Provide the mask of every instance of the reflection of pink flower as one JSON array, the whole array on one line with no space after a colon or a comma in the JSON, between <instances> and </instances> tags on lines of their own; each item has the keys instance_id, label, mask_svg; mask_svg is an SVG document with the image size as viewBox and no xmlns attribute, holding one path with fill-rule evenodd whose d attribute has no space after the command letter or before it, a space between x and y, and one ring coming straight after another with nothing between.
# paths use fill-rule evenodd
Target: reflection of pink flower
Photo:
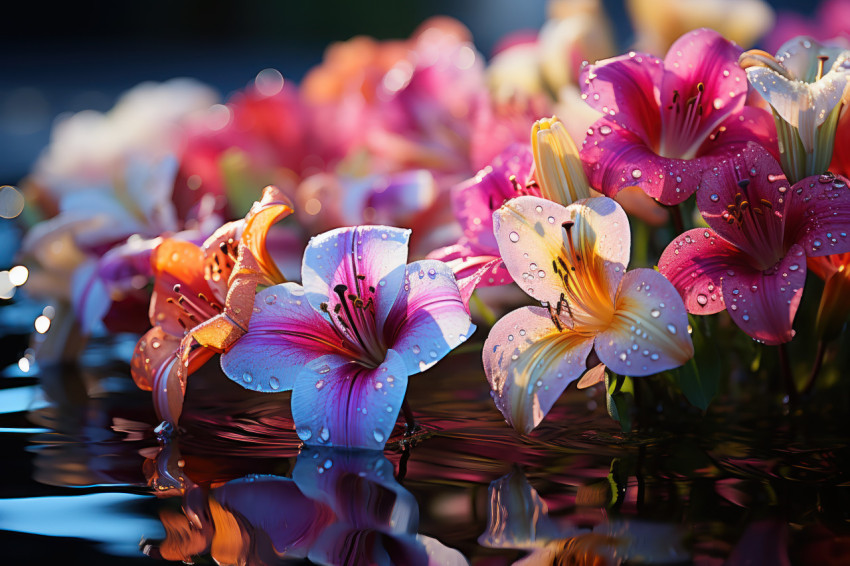
<instances>
[{"instance_id":1,"label":"reflection of pink flower","mask_svg":"<svg viewBox=\"0 0 850 566\"><path fill-rule=\"evenodd\" d=\"M381 449L393 430L406 390L408 376L428 369L466 339L474 328L463 304L453 275L446 265L433 259L407 264L409 230L376 226L338 229L313 238L305 251L302 273L303 287L292 283L268 287L257 295L248 333L220 358L225 374L245 388L272 393L292 389L292 412L298 435L306 443Z\"/></svg>"},{"instance_id":2,"label":"reflection of pink flower","mask_svg":"<svg viewBox=\"0 0 850 566\"><path fill-rule=\"evenodd\" d=\"M790 187L779 165L765 149L751 143L738 157L720 162L703 176L697 196L697 206L710 227L686 231L667 247L659 262L659 270L672 282L684 299L688 311L694 314L712 314L726 309L739 327L751 337L769 344L788 342L793 337L792 322L801 298L806 275L806 257L820 256L850 251L847 229L850 224L850 195L846 179L830 174L806 178Z\"/></svg>"},{"instance_id":3,"label":"reflection of pink flower","mask_svg":"<svg viewBox=\"0 0 850 566\"><path fill-rule=\"evenodd\" d=\"M497 406L511 425L526 434L537 426L569 383L585 373L588 356L594 350L602 363L586 373L579 386L589 386L602 380L605 366L617 373L635 376L648 375L680 366L693 356L693 346L687 330L687 313L673 285L652 268L627 271L631 241L627 216L617 202L605 197L585 199L564 207L544 199L528 196L509 201L494 215L495 233L506 267L519 286L545 306L519 308L498 321L489 334L483 350L484 366Z\"/></svg>"},{"instance_id":4,"label":"reflection of pink flower","mask_svg":"<svg viewBox=\"0 0 850 566\"><path fill-rule=\"evenodd\" d=\"M671 48L664 61L648 54L634 52L587 66L581 76L583 95L588 103L605 115L591 127L580 151L592 186L611 196L628 186L638 186L661 203L670 205L682 202L696 190L702 172L747 141L758 141L769 147L775 146L772 122L766 111L744 106L748 86L746 74L737 64L741 49L712 30L702 29L683 35Z\"/></svg>"}]
</instances>

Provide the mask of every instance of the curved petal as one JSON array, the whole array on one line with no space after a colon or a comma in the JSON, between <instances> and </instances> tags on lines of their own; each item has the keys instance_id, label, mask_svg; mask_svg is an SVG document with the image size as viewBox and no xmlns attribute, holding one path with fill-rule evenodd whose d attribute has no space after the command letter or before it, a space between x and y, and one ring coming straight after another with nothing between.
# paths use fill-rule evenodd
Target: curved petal
<instances>
[{"instance_id":1,"label":"curved petal","mask_svg":"<svg viewBox=\"0 0 850 566\"><path fill-rule=\"evenodd\" d=\"M278 392L292 389L298 376L306 364L318 357L328 354L347 354L340 347L341 342L328 322L304 300L304 292L302 287L293 283L286 283L265 289L257 294L254 303L254 311L248 332L221 356L221 367L228 377L246 388L266 392Z\"/></svg>"},{"instance_id":2,"label":"curved petal","mask_svg":"<svg viewBox=\"0 0 850 566\"><path fill-rule=\"evenodd\" d=\"M740 149L739 144L743 146L750 142L754 142L767 149L774 158L778 160L780 155L778 150L776 128L773 117L769 112L761 108L749 106L744 106L741 110L725 119L706 139L696 154L703 155L724 156Z\"/></svg>"},{"instance_id":3,"label":"curved petal","mask_svg":"<svg viewBox=\"0 0 850 566\"><path fill-rule=\"evenodd\" d=\"M802 295L806 274L806 257L800 245L793 245L787 254L769 275L760 270L741 268L724 281L723 293L729 314L738 326L748 335L769 345L774 345L790 341L795 333L791 326Z\"/></svg>"},{"instance_id":4,"label":"curved petal","mask_svg":"<svg viewBox=\"0 0 850 566\"><path fill-rule=\"evenodd\" d=\"M483 362L494 401L508 423L524 434L528 434L540 423L570 382L582 375L586 368L586 360L593 346L593 336L582 335L569 329L558 331L547 310L539 307L526 307L514 311L501 318L493 327L484 345Z\"/></svg>"},{"instance_id":5,"label":"curved petal","mask_svg":"<svg viewBox=\"0 0 850 566\"><path fill-rule=\"evenodd\" d=\"M503 260L513 279L530 295L536 299L554 305L558 304L565 291L564 271L569 270L582 280L583 286L595 297L584 297L587 301L611 302L619 280L628 263L631 243L627 217L621 207L611 199L600 197L584 200L565 207L541 198L525 196L510 201L494 213L495 232ZM582 304L573 304L574 309L584 310Z\"/></svg>"},{"instance_id":6,"label":"curved petal","mask_svg":"<svg viewBox=\"0 0 850 566\"><path fill-rule=\"evenodd\" d=\"M155 375L162 372L162 367L168 364L174 358L180 343L180 339L168 334L159 326L154 326L145 333L136 344L131 360L131 375L138 388L145 390L152 390Z\"/></svg>"},{"instance_id":7,"label":"curved petal","mask_svg":"<svg viewBox=\"0 0 850 566\"><path fill-rule=\"evenodd\" d=\"M177 370L179 362L176 355L171 358L154 373L152 381L153 404L158 417L162 420L174 424L178 422L182 412L185 389L185 381L181 382Z\"/></svg>"},{"instance_id":8,"label":"curved petal","mask_svg":"<svg viewBox=\"0 0 850 566\"><path fill-rule=\"evenodd\" d=\"M707 223L716 233L748 255L764 270L772 266L785 254L784 227L789 210L789 184L778 162L761 146L751 143L736 155L718 162L702 176L701 190L697 194L697 205Z\"/></svg>"},{"instance_id":9,"label":"curved petal","mask_svg":"<svg viewBox=\"0 0 850 566\"><path fill-rule=\"evenodd\" d=\"M660 88L664 73L663 62L651 54L630 52L629 54L608 59L583 67L578 81L582 88L582 97L590 106L604 114L621 127L634 131L653 145L657 143L660 130Z\"/></svg>"},{"instance_id":10,"label":"curved petal","mask_svg":"<svg viewBox=\"0 0 850 566\"><path fill-rule=\"evenodd\" d=\"M600 383L604 381L606 368L605 364L600 363L593 367L588 369L583 375L577 384L577 389L584 389Z\"/></svg>"},{"instance_id":11,"label":"curved petal","mask_svg":"<svg viewBox=\"0 0 850 566\"><path fill-rule=\"evenodd\" d=\"M452 350L465 341L475 329L452 271L445 263L434 260L422 260L408 265L407 281L382 327L379 320L379 332L383 333L386 344L400 355L408 369L407 374L412 375L430 368Z\"/></svg>"},{"instance_id":12,"label":"curved petal","mask_svg":"<svg viewBox=\"0 0 850 566\"><path fill-rule=\"evenodd\" d=\"M262 199L254 204L246 216L244 229L240 242L239 259L235 271L238 275L246 266L239 265L248 261L250 268L263 274L266 278L263 284L268 285L281 283L286 281L266 248L266 236L271 226L283 218L293 213L291 202L276 186L268 186L263 191Z\"/></svg>"},{"instance_id":13,"label":"curved petal","mask_svg":"<svg viewBox=\"0 0 850 566\"><path fill-rule=\"evenodd\" d=\"M530 146L526 144L513 144L496 157L490 165L478 172L475 177L451 188L452 206L466 238L482 249L489 251L491 255L496 255L498 248L493 233L492 213L500 207L505 200L518 196L517 187L522 190L531 175L534 161ZM511 181L512 176L517 184Z\"/></svg>"},{"instance_id":14,"label":"curved petal","mask_svg":"<svg viewBox=\"0 0 850 566\"><path fill-rule=\"evenodd\" d=\"M680 145L674 150L686 152L688 147L695 149L729 116L744 107L748 85L745 73L738 64L741 48L714 30L704 28L692 31L680 37L670 48L665 58L663 81L661 85L661 111L665 140L677 140ZM684 117L693 111L696 119L685 124Z\"/></svg>"},{"instance_id":15,"label":"curved petal","mask_svg":"<svg viewBox=\"0 0 850 566\"><path fill-rule=\"evenodd\" d=\"M822 256L850 252L850 241L847 236L850 231L850 180L844 177L825 174L804 179L794 185L789 192L785 212L785 238L786 244L796 243L802 246L807 256Z\"/></svg>"},{"instance_id":16,"label":"curved petal","mask_svg":"<svg viewBox=\"0 0 850 566\"><path fill-rule=\"evenodd\" d=\"M513 282L496 248L495 255L482 255L474 250L463 238L460 243L435 250L428 254L427 259L433 259L441 261L447 264L453 272L460 286L463 280L470 282L475 286L489 286L509 284Z\"/></svg>"},{"instance_id":17,"label":"curved petal","mask_svg":"<svg viewBox=\"0 0 850 566\"><path fill-rule=\"evenodd\" d=\"M617 306L614 318L609 329L600 333L595 342L595 350L601 361L613 371L620 374L635 376L649 375L680 366L687 362L694 354L693 344L688 331L687 311L676 289L663 275L651 269L636 269L627 273L622 280L617 297Z\"/></svg>"},{"instance_id":18,"label":"curved petal","mask_svg":"<svg viewBox=\"0 0 850 566\"><path fill-rule=\"evenodd\" d=\"M613 196L626 187L636 186L641 188L646 194L666 205L673 205L683 202L697 189L703 170L711 165L711 158L699 157L692 159L679 159L663 157L657 154L647 140L631 130L620 127L609 118L602 118L590 128L580 151L591 186L609 196Z\"/></svg>"},{"instance_id":19,"label":"curved petal","mask_svg":"<svg viewBox=\"0 0 850 566\"><path fill-rule=\"evenodd\" d=\"M381 226L359 226L333 230L319 235L311 239L305 251L302 267L302 281L306 294L306 298L317 312L321 312L323 303L334 306L339 300L333 288L344 284L350 292L372 288L371 294L374 298L376 320L385 320L403 284L407 259L410 230Z\"/></svg>"},{"instance_id":20,"label":"curved petal","mask_svg":"<svg viewBox=\"0 0 850 566\"><path fill-rule=\"evenodd\" d=\"M726 306L723 299L722 288L724 278L741 266L746 266L751 263L749 256L720 237L710 228L696 228L683 233L667 246L658 262L659 272L671 282L683 299L688 312L697 315L707 315L721 312Z\"/></svg>"},{"instance_id":21,"label":"curved petal","mask_svg":"<svg viewBox=\"0 0 850 566\"><path fill-rule=\"evenodd\" d=\"M382 450L393 429L404 398L408 380L407 367L402 357L390 348L383 363L376 368L368 368L345 357L331 355L318 358L307 364L294 384L291 404L297 435L308 445L339 446L377 450Z\"/></svg>"}]
</instances>

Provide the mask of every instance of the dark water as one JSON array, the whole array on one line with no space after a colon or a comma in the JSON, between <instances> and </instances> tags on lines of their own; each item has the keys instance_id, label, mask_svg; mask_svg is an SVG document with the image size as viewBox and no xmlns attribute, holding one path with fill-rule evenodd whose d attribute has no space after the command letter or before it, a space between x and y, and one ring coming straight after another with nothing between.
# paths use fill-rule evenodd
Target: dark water
<instances>
[{"instance_id":1,"label":"dark water","mask_svg":"<svg viewBox=\"0 0 850 566\"><path fill-rule=\"evenodd\" d=\"M316 562L340 563L375 562L455 564L462 554L472 564L549 563L569 564L652 563L683 564L847 564L850 557L850 466L843 399L827 394L807 400L805 406L791 411L757 396L734 403L719 399L704 416L672 399L638 415L638 431L625 435L607 415L602 392L569 390L529 439L509 430L489 399L476 345L453 355L427 373L412 377L408 397L421 429L402 443L401 426L383 454L301 448L290 421L287 396L265 396L243 390L223 377L213 363L190 379L181 434L166 445L157 442L149 394L135 389L124 361L135 337L104 337L89 344L81 368L34 368L27 374L10 365L0 379L0 438L5 453L0 479L0 546L4 563L154 564L165 559L203 564L298 563L308 557Z\"/></svg>"}]
</instances>

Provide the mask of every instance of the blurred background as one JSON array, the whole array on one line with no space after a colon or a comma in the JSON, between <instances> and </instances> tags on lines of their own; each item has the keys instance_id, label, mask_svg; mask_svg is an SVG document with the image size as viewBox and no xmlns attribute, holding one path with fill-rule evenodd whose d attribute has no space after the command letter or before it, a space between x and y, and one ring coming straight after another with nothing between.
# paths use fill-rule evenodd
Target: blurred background
<instances>
[{"instance_id":1,"label":"blurred background","mask_svg":"<svg viewBox=\"0 0 850 566\"><path fill-rule=\"evenodd\" d=\"M298 81L309 68L318 63L327 44L363 34L382 39L407 37L424 20L439 13L455 17L470 28L479 51L489 58L500 39L510 32L539 29L546 16L546 0L433 0L410 2L375 0L360 3L337 0L312 3L277 0L247 0L239 2L224 0L150 0L146 2L117 2L59 3L48 8L40 2L18 2L3 7L6 20L0 64L0 184L15 184L26 174L40 151L48 144L51 126L57 116L86 109L109 110L119 94L143 81L161 81L176 77L193 77L213 87L225 98L251 81L262 68L277 68L285 78ZM630 45L634 35L622 0L603 0L621 47ZM772 0L773 8L811 14L814 3L804 0Z\"/></svg>"}]
</instances>

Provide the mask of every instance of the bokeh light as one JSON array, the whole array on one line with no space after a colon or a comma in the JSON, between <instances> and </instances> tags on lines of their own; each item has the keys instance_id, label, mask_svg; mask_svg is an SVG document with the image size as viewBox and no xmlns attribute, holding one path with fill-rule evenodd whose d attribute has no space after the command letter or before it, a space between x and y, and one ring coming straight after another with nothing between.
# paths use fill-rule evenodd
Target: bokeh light
<instances>
[{"instance_id":1,"label":"bokeh light","mask_svg":"<svg viewBox=\"0 0 850 566\"><path fill-rule=\"evenodd\" d=\"M20 191L14 187L6 185L0 188L0 217L8 219L16 218L23 210L25 202L24 198Z\"/></svg>"}]
</instances>

